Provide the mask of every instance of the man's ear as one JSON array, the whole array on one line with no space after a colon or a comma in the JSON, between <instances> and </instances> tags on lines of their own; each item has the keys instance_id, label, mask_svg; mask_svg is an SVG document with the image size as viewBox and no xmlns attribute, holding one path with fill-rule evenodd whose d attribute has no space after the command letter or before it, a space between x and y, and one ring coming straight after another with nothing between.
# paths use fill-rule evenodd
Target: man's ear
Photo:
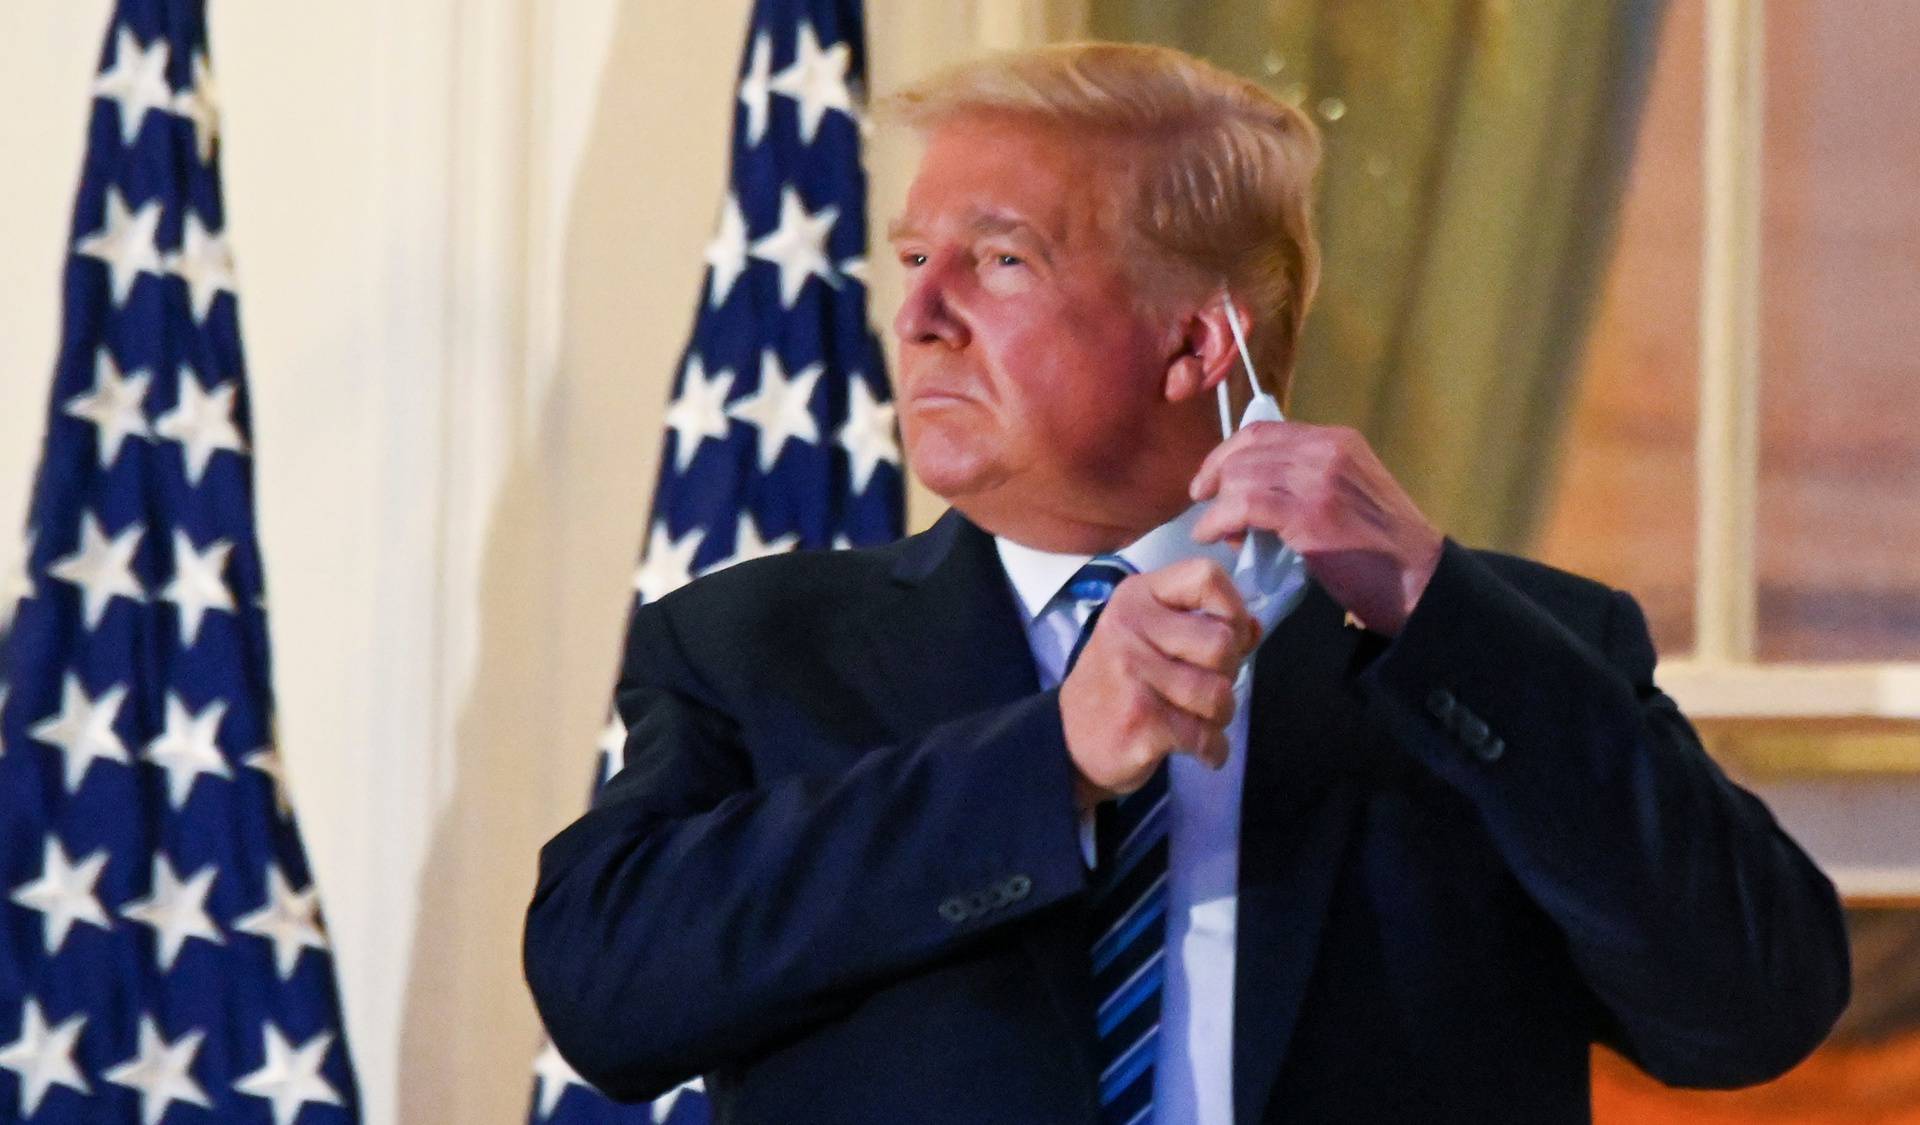
<instances>
[{"instance_id":1,"label":"man's ear","mask_svg":"<svg viewBox=\"0 0 1920 1125\"><path fill-rule=\"evenodd\" d=\"M1240 360L1224 304L1225 297L1216 297L1183 314L1170 328L1171 341L1164 379L1163 395L1169 402L1180 402L1211 393L1220 382L1229 378ZM1243 326L1250 326L1251 321L1245 306L1235 305Z\"/></svg>"}]
</instances>

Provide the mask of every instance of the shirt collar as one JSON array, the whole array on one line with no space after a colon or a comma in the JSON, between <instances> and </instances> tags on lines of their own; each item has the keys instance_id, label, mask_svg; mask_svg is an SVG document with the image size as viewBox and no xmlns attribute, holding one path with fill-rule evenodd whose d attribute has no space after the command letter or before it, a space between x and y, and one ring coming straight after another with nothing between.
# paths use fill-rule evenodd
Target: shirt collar
<instances>
[{"instance_id":1,"label":"shirt collar","mask_svg":"<svg viewBox=\"0 0 1920 1125\"><path fill-rule=\"evenodd\" d=\"M1095 555L1050 553L1018 543L1003 536L994 536L996 548L1025 620L1029 623L1039 617L1070 578ZM1205 504L1196 504L1116 552L1139 572L1154 570L1194 556L1212 557L1231 572L1237 554L1229 543L1195 544L1190 531L1205 509Z\"/></svg>"}]
</instances>

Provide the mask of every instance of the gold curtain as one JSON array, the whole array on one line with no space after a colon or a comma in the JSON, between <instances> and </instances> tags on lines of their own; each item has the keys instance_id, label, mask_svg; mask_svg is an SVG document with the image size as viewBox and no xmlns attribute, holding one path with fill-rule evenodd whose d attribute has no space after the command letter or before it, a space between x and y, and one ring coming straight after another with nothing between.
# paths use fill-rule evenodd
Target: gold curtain
<instances>
[{"instance_id":1,"label":"gold curtain","mask_svg":"<svg viewBox=\"0 0 1920 1125\"><path fill-rule=\"evenodd\" d=\"M1084 9L1090 36L1179 46L1259 81L1314 113L1328 137L1319 220L1326 262L1322 293L1307 333L1290 408L1303 421L1356 425L1435 522L1467 543L1515 550L1527 543L1549 490L1591 311L1599 293L1665 0L1213 0L1185 5L1151 0L1091 0Z\"/></svg>"}]
</instances>

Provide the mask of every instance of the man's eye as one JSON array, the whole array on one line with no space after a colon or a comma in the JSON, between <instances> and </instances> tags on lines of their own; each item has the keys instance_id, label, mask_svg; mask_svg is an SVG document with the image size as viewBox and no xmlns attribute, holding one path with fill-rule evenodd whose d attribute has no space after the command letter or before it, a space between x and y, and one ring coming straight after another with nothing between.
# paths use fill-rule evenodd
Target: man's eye
<instances>
[{"instance_id":1,"label":"man's eye","mask_svg":"<svg viewBox=\"0 0 1920 1125\"><path fill-rule=\"evenodd\" d=\"M921 253L908 252L900 255L900 260L903 265L909 268L916 267L926 264L927 256Z\"/></svg>"},{"instance_id":2,"label":"man's eye","mask_svg":"<svg viewBox=\"0 0 1920 1125\"><path fill-rule=\"evenodd\" d=\"M1007 253L994 254L995 264L1010 267L1023 265L1025 260L1015 254Z\"/></svg>"}]
</instances>

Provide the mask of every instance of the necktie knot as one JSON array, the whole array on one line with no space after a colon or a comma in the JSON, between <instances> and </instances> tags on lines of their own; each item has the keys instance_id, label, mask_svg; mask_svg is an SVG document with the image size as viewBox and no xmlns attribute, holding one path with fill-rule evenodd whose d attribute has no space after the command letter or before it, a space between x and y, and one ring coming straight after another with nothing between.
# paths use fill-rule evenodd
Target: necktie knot
<instances>
[{"instance_id":1,"label":"necktie knot","mask_svg":"<svg viewBox=\"0 0 1920 1125\"><path fill-rule=\"evenodd\" d=\"M1115 555L1100 555L1092 559L1073 574L1062 589L1064 595L1078 604L1104 605L1120 582L1138 571L1122 557Z\"/></svg>"},{"instance_id":2,"label":"necktie knot","mask_svg":"<svg viewBox=\"0 0 1920 1125\"><path fill-rule=\"evenodd\" d=\"M1084 565L1070 578L1056 598L1063 597L1088 610L1078 636L1070 651L1066 667L1070 672L1090 638L1103 608L1120 582L1137 571L1130 563L1116 555L1100 555Z\"/></svg>"}]
</instances>

